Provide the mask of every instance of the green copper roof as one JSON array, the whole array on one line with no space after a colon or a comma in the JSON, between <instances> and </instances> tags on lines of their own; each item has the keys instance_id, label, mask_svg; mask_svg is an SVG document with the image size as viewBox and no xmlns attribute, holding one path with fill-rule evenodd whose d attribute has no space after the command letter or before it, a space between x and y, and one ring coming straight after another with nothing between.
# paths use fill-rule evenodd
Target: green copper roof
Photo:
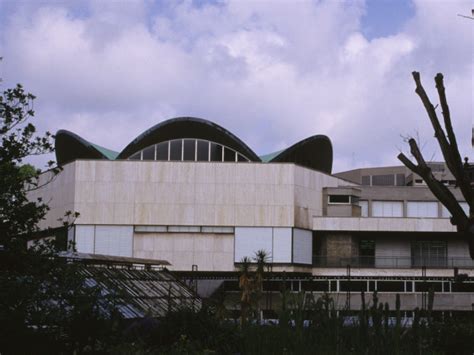
<instances>
[{"instance_id":1,"label":"green copper roof","mask_svg":"<svg viewBox=\"0 0 474 355\"><path fill-rule=\"evenodd\" d=\"M91 143L92 146L98 150L109 159L111 160L115 160L119 153L98 145Z\"/></svg>"},{"instance_id":2,"label":"green copper roof","mask_svg":"<svg viewBox=\"0 0 474 355\"><path fill-rule=\"evenodd\" d=\"M261 162L268 162L270 161L277 156L282 152L285 150L280 150L278 151L264 155L258 157L263 161Z\"/></svg>"}]
</instances>

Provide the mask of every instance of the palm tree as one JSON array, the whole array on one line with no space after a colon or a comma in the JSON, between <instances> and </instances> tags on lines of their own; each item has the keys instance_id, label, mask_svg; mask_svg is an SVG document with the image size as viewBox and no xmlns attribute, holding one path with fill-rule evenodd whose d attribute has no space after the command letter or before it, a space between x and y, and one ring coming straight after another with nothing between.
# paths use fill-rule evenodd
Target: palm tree
<instances>
[{"instance_id":1,"label":"palm tree","mask_svg":"<svg viewBox=\"0 0 474 355\"><path fill-rule=\"evenodd\" d=\"M240 300L241 306L241 315L240 320L241 326L243 326L247 318L248 311L251 304L251 299L253 288L251 277L250 273L251 259L247 257L241 259L239 270L240 271L239 282L239 287L241 290L241 296Z\"/></svg>"},{"instance_id":2,"label":"palm tree","mask_svg":"<svg viewBox=\"0 0 474 355\"><path fill-rule=\"evenodd\" d=\"M268 254L265 250L261 249L256 252L255 255L254 260L256 263L257 269L256 267L255 283L256 297L256 301L257 319L260 324L263 317L262 318L261 306L261 302L263 291L263 284L265 273L265 269L268 263L269 258Z\"/></svg>"}]
</instances>

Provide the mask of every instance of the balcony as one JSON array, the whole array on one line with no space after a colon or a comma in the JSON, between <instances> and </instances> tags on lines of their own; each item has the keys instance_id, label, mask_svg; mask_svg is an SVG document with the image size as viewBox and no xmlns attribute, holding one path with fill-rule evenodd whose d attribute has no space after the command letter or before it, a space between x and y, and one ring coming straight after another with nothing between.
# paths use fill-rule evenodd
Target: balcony
<instances>
[{"instance_id":1,"label":"balcony","mask_svg":"<svg viewBox=\"0 0 474 355\"><path fill-rule=\"evenodd\" d=\"M314 256L313 259L313 267L330 268L345 268L349 266L352 268L402 268L407 269L422 268L447 269L456 267L466 269L474 269L474 260L470 258L457 257L437 258L413 258L409 256L394 256L386 257L382 256L372 257L336 257Z\"/></svg>"}]
</instances>

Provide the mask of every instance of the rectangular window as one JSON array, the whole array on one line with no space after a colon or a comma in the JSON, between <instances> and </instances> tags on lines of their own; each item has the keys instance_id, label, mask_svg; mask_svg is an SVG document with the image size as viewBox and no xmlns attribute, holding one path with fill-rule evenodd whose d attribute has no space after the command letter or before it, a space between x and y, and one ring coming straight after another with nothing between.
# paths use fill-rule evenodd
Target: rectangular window
<instances>
[{"instance_id":1,"label":"rectangular window","mask_svg":"<svg viewBox=\"0 0 474 355\"><path fill-rule=\"evenodd\" d=\"M350 204L350 196L348 195L329 195L328 198L329 196L328 202L331 204Z\"/></svg>"},{"instance_id":2,"label":"rectangular window","mask_svg":"<svg viewBox=\"0 0 474 355\"><path fill-rule=\"evenodd\" d=\"M405 186L406 184L405 179L405 175L403 174L397 174L396 177L396 185L399 186Z\"/></svg>"},{"instance_id":3,"label":"rectangular window","mask_svg":"<svg viewBox=\"0 0 474 355\"><path fill-rule=\"evenodd\" d=\"M235 151L232 150L228 148L224 148L224 161L229 162L234 162L236 161L235 154L236 154Z\"/></svg>"},{"instance_id":4,"label":"rectangular window","mask_svg":"<svg viewBox=\"0 0 474 355\"><path fill-rule=\"evenodd\" d=\"M363 239L359 241L359 262L361 267L373 267L375 263L375 240L369 239Z\"/></svg>"},{"instance_id":5,"label":"rectangular window","mask_svg":"<svg viewBox=\"0 0 474 355\"><path fill-rule=\"evenodd\" d=\"M211 143L210 160L213 161L222 161L222 146L215 143Z\"/></svg>"},{"instance_id":6,"label":"rectangular window","mask_svg":"<svg viewBox=\"0 0 474 355\"><path fill-rule=\"evenodd\" d=\"M362 185L366 186L370 186L370 176L362 176Z\"/></svg>"},{"instance_id":7,"label":"rectangular window","mask_svg":"<svg viewBox=\"0 0 474 355\"><path fill-rule=\"evenodd\" d=\"M207 141L198 140L197 143L197 161L209 161L209 142Z\"/></svg>"},{"instance_id":8,"label":"rectangular window","mask_svg":"<svg viewBox=\"0 0 474 355\"><path fill-rule=\"evenodd\" d=\"M182 159L182 140L174 140L170 142L170 160L173 161L181 161Z\"/></svg>"},{"instance_id":9,"label":"rectangular window","mask_svg":"<svg viewBox=\"0 0 474 355\"><path fill-rule=\"evenodd\" d=\"M183 160L186 161L195 161L195 157L196 151L195 152L196 145L196 141L194 140L187 139L183 140L183 150L184 148L183 156Z\"/></svg>"},{"instance_id":10,"label":"rectangular window","mask_svg":"<svg viewBox=\"0 0 474 355\"><path fill-rule=\"evenodd\" d=\"M168 147L169 143L167 142L163 142L156 145L156 160L163 161L167 161L168 159Z\"/></svg>"},{"instance_id":11,"label":"rectangular window","mask_svg":"<svg viewBox=\"0 0 474 355\"><path fill-rule=\"evenodd\" d=\"M407 204L407 217L419 217L438 218L438 203L433 201L434 202L422 202L408 201Z\"/></svg>"},{"instance_id":12,"label":"rectangular window","mask_svg":"<svg viewBox=\"0 0 474 355\"><path fill-rule=\"evenodd\" d=\"M412 266L415 267L420 267L424 266L429 267L445 267L447 260L447 241L414 241L411 246Z\"/></svg>"},{"instance_id":13,"label":"rectangular window","mask_svg":"<svg viewBox=\"0 0 474 355\"><path fill-rule=\"evenodd\" d=\"M361 217L368 217L368 201L361 200L359 201L359 205L361 208Z\"/></svg>"},{"instance_id":14,"label":"rectangular window","mask_svg":"<svg viewBox=\"0 0 474 355\"><path fill-rule=\"evenodd\" d=\"M372 201L372 217L403 217L403 201Z\"/></svg>"},{"instance_id":15,"label":"rectangular window","mask_svg":"<svg viewBox=\"0 0 474 355\"><path fill-rule=\"evenodd\" d=\"M155 147L154 145L144 149L143 152L143 160L155 160Z\"/></svg>"},{"instance_id":16,"label":"rectangular window","mask_svg":"<svg viewBox=\"0 0 474 355\"><path fill-rule=\"evenodd\" d=\"M395 181L393 173L388 175L373 175L372 178L372 185L375 186L393 186L395 185Z\"/></svg>"}]
</instances>

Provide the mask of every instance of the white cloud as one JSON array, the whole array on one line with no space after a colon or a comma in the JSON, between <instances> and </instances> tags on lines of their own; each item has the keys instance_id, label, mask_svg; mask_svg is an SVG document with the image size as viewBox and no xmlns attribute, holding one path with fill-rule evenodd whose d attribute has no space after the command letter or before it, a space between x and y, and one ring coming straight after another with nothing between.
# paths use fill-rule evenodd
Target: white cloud
<instances>
[{"instance_id":1,"label":"white cloud","mask_svg":"<svg viewBox=\"0 0 474 355\"><path fill-rule=\"evenodd\" d=\"M69 129L96 143L120 150L147 127L173 116L190 115L210 119L231 130L261 154L283 148L312 134L326 134L333 140L336 170L367 165L396 164L397 147L404 147L400 135L418 132L428 143L426 152L436 151L431 129L421 104L413 91L411 70L419 70L429 91L434 95L432 77L439 71L444 72L455 126L463 151L470 150L471 103L473 66L470 55L472 23L457 16L468 2L451 3L415 1L416 14L399 33L369 40L361 34L361 20L365 10L364 2L309 1L293 2L256 2L232 1L196 7L189 1L153 7L149 0L130 2L91 2L78 16L76 8L65 8L55 3L20 9L10 16L1 40L3 76L6 82L21 82L39 97L36 105L41 129Z\"/></svg>"}]
</instances>

